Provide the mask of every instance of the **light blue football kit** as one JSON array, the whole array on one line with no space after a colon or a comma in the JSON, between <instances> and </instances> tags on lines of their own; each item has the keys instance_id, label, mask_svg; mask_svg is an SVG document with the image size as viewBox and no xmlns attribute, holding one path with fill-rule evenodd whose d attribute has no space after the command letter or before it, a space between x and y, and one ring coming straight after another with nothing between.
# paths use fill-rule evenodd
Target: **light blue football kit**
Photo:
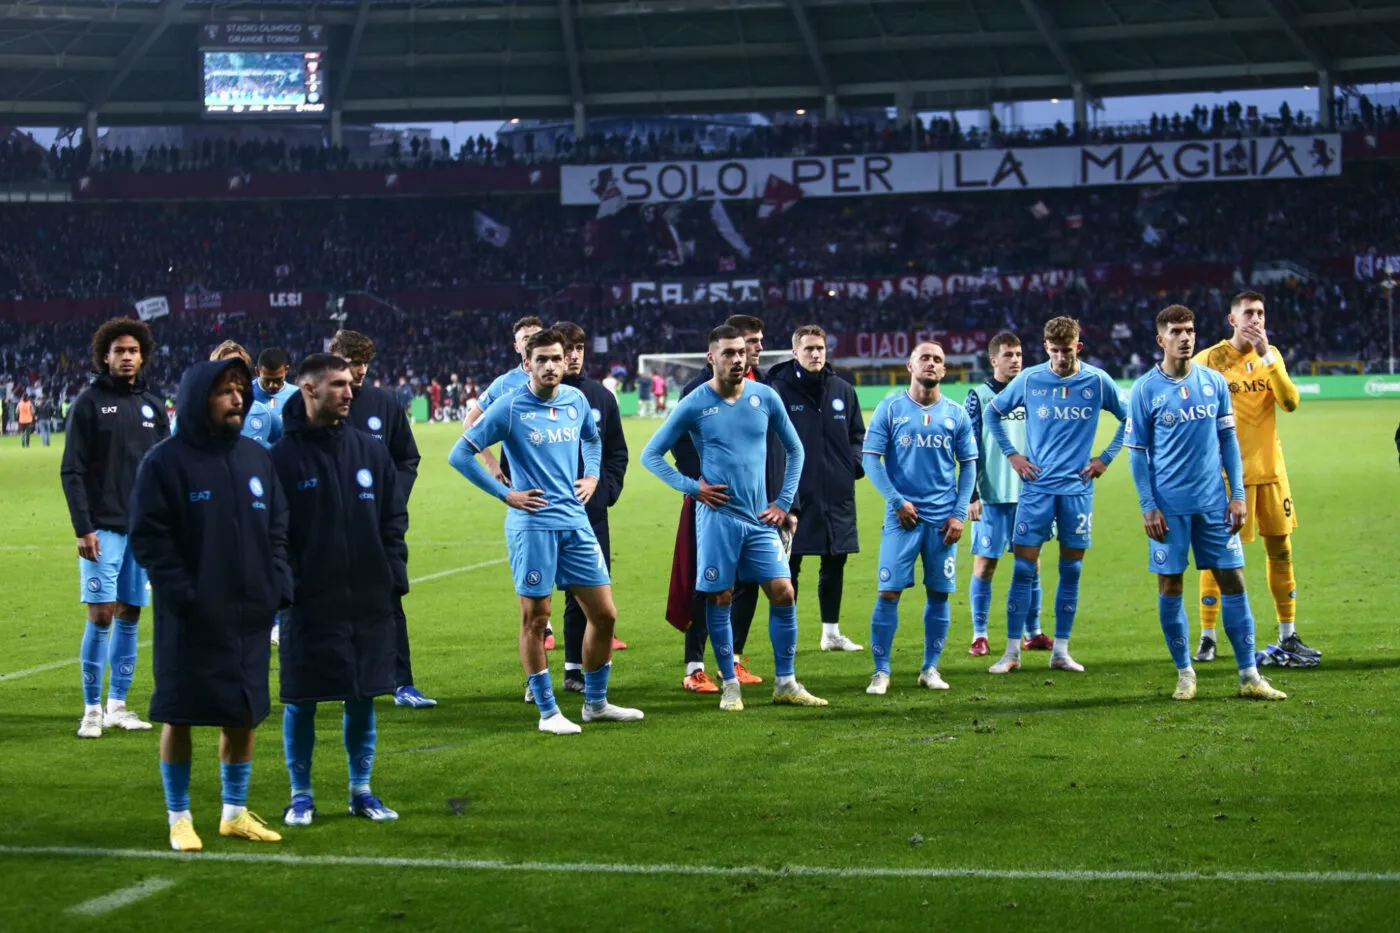
<instances>
[{"instance_id":1,"label":"light blue football kit","mask_svg":"<svg viewBox=\"0 0 1400 933\"><path fill-rule=\"evenodd\" d=\"M1127 419L1126 406L1111 378L1101 369L1080 361L1076 373L1061 378L1046 362L1024 370L990 403L991 412L1003 414L1024 406L1026 413L1026 449L1019 452L1011 442L999 417L990 419L989 427L1006 457L1020 452L1041 469L1037 477L1024 483L1018 503L1013 545L1041 547L1050 537L1053 526L1063 549L1088 549L1092 544L1093 484L1080 476L1089 463L1101 411L1108 411L1121 422ZM1065 657L1077 610L1082 560L1060 560L1056 597L1055 658ZM1035 561L1017 557L1008 602L1008 654L1017 655L1031 601L1036 568ZM1123 428L1120 424L1107 448L1098 456L1109 465L1122 447Z\"/></svg>"},{"instance_id":2,"label":"light blue football kit","mask_svg":"<svg viewBox=\"0 0 1400 933\"><path fill-rule=\"evenodd\" d=\"M546 504L534 513L510 507L504 519L508 553L517 595L534 598L549 597L556 588L605 586L611 584L606 562L573 483L580 478L578 463L582 451L585 476L600 477L602 444L587 400L577 388L560 385L550 398L539 397L528 383L495 400L477 422L465 432L449 456L449 463L479 488L503 500L512 489L494 478L476 459L477 454L501 442L512 466L513 489L539 490ZM542 672L526 672L542 720L559 713L547 666ZM587 703L605 706L610 663L585 673Z\"/></svg>"},{"instance_id":3,"label":"light blue football kit","mask_svg":"<svg viewBox=\"0 0 1400 933\"><path fill-rule=\"evenodd\" d=\"M708 382L682 399L645 448L641 459L646 468L674 489L692 497L699 494L699 482L682 474L663 458L685 434L689 435L700 457L702 475L707 483L727 486L728 502L718 510L699 503L696 508L697 590L703 593L723 593L739 581L764 581L791 578L776 527L762 523L758 517L769 505L766 494L767 433L773 429L785 449L787 460L782 488L774 504L786 512L795 497L804 461L803 447L778 394L766 385L744 379L738 399L725 401ZM770 606L770 634L774 649L776 674L780 679L794 677L796 645L796 606ZM730 606L706 602L706 620L719 668L726 682L735 680Z\"/></svg>"},{"instance_id":4,"label":"light blue football kit","mask_svg":"<svg viewBox=\"0 0 1400 933\"><path fill-rule=\"evenodd\" d=\"M878 567L878 590L894 597L878 596L871 623L872 652L877 673L890 673L890 653L898 622L898 592L914 585L914 563L921 559L927 600L924 614L925 644L923 669L937 668L951 622L948 595L956 590L956 544L944 544L942 527L949 517L965 520L976 477L977 444L970 420L962 407L945 398L921 406L907 391L880 401L870 421L862 448L865 471L886 502ZM919 514L914 529L901 526L897 511L907 501Z\"/></svg>"},{"instance_id":5,"label":"light blue football kit","mask_svg":"<svg viewBox=\"0 0 1400 933\"><path fill-rule=\"evenodd\" d=\"M529 384L530 377L527 371L520 365L494 378L485 391L478 395L476 402L484 413L494 402Z\"/></svg>"},{"instance_id":6,"label":"light blue football kit","mask_svg":"<svg viewBox=\"0 0 1400 933\"><path fill-rule=\"evenodd\" d=\"M276 430L279 438L282 432L282 413L286 403L299 392L299 387L291 382L284 383L282 389L275 393L269 393L262 387L261 380L255 376L253 380L253 397L255 403L260 403L265 406L270 416L276 423Z\"/></svg>"},{"instance_id":7,"label":"light blue football kit","mask_svg":"<svg viewBox=\"0 0 1400 933\"><path fill-rule=\"evenodd\" d=\"M273 415L267 405L254 399L251 404L244 418L240 434L257 442L265 449L269 449L282 437L282 419ZM178 418L172 418L170 424L172 437L178 432Z\"/></svg>"},{"instance_id":8,"label":"light blue football kit","mask_svg":"<svg viewBox=\"0 0 1400 933\"><path fill-rule=\"evenodd\" d=\"M1159 510L1168 524L1165 542L1149 541L1149 572L1177 577L1186 571L1189 553L1194 552L1197 569L1226 570L1244 567L1244 557L1238 534L1231 532L1227 512L1228 500L1244 500L1243 471L1228 383L1221 374L1205 366L1192 365L1182 378L1172 378L1157 367L1136 381L1130 393L1130 414L1125 435L1142 513ZM1253 621L1245 593L1222 597L1222 621L1241 669L1254 665ZM1178 670L1190 666L1188 621L1182 597L1159 595L1159 614L1163 633ZM1222 467L1228 478L1229 489L1221 481Z\"/></svg>"}]
</instances>

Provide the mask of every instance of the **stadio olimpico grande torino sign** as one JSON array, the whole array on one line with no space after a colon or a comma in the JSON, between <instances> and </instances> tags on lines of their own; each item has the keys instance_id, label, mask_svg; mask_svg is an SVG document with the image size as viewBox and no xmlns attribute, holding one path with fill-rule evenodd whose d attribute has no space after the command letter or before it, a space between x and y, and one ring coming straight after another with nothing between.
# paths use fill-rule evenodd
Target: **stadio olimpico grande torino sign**
<instances>
[{"instance_id":1,"label":"stadio olimpico grande torino sign","mask_svg":"<svg viewBox=\"0 0 1400 933\"><path fill-rule=\"evenodd\" d=\"M561 167L561 204L595 205L619 192L627 203L668 203L761 198L770 176L800 187L803 197L857 197L935 192L1027 190L1117 185L1148 185L1340 176L1342 143L1338 134L1177 141L1107 145L701 161L685 161Z\"/></svg>"}]
</instances>

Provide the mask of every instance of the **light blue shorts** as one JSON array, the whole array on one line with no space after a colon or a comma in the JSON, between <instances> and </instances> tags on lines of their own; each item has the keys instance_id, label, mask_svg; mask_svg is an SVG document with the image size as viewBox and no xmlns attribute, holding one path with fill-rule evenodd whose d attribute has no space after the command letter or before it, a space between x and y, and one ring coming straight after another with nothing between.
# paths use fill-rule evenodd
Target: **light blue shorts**
<instances>
[{"instance_id":1,"label":"light blue shorts","mask_svg":"<svg viewBox=\"0 0 1400 933\"><path fill-rule=\"evenodd\" d=\"M1015 527L1012 540L1014 545L1040 547L1052 537L1057 537L1062 546L1074 549L1087 549L1091 547L1094 494L1090 486L1090 491L1069 495L1046 494L1023 488L1017 508Z\"/></svg>"},{"instance_id":2,"label":"light blue shorts","mask_svg":"<svg viewBox=\"0 0 1400 933\"><path fill-rule=\"evenodd\" d=\"M982 508L982 518L969 526L968 535L971 541L971 551L973 555L995 560L1004 556L1010 551L1017 510L1017 503L984 504Z\"/></svg>"},{"instance_id":3,"label":"light blue shorts","mask_svg":"<svg viewBox=\"0 0 1400 933\"><path fill-rule=\"evenodd\" d=\"M591 527L563 530L507 530L506 535L509 559L517 595L535 598L549 596L557 589L565 589L572 586L601 586L610 584L610 575L600 546Z\"/></svg>"},{"instance_id":4,"label":"light blue shorts","mask_svg":"<svg viewBox=\"0 0 1400 933\"><path fill-rule=\"evenodd\" d=\"M790 567L784 558L777 530L774 526L750 523L697 502L696 510L697 570L696 590L703 593L722 592L731 588L738 582L765 582L770 580L790 578Z\"/></svg>"},{"instance_id":5,"label":"light blue shorts","mask_svg":"<svg viewBox=\"0 0 1400 933\"><path fill-rule=\"evenodd\" d=\"M929 522L921 517L914 529L904 529L894 515L887 515L883 526L880 550L877 590L883 592L899 591L914 586L914 568L916 560L922 560L924 588L939 593L952 593L956 591L956 543L951 545L944 544L941 529L948 516L940 516Z\"/></svg>"},{"instance_id":6,"label":"light blue shorts","mask_svg":"<svg viewBox=\"0 0 1400 933\"><path fill-rule=\"evenodd\" d=\"M1239 535L1230 533L1223 510L1214 515L1197 514L1165 516L1168 527L1165 543L1149 539L1149 571L1161 575L1173 575L1185 573L1188 563L1188 552L1194 553L1196 569L1226 570L1243 568L1245 562Z\"/></svg>"},{"instance_id":7,"label":"light blue shorts","mask_svg":"<svg viewBox=\"0 0 1400 933\"><path fill-rule=\"evenodd\" d=\"M130 606L143 607L149 605L150 596L148 578L145 570L137 564L126 535L106 530L96 530L100 554L95 562L78 557L80 578L80 603L101 603L120 602Z\"/></svg>"}]
</instances>

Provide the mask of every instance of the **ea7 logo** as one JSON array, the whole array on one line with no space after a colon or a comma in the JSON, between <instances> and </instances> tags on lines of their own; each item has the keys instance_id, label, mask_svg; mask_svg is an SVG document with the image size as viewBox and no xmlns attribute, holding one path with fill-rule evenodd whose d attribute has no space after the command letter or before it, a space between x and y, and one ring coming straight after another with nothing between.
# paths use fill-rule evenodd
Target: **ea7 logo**
<instances>
[{"instance_id":1,"label":"ea7 logo","mask_svg":"<svg viewBox=\"0 0 1400 933\"><path fill-rule=\"evenodd\" d=\"M702 416L708 416L718 414L720 410L718 406L707 408L702 409Z\"/></svg>"},{"instance_id":2,"label":"ea7 logo","mask_svg":"<svg viewBox=\"0 0 1400 933\"><path fill-rule=\"evenodd\" d=\"M100 408L102 414L114 414L118 412L118 406L104 406Z\"/></svg>"},{"instance_id":3,"label":"ea7 logo","mask_svg":"<svg viewBox=\"0 0 1400 933\"><path fill-rule=\"evenodd\" d=\"M209 501L211 498L211 490L203 490L201 491L193 491L189 493L189 501L194 502Z\"/></svg>"}]
</instances>

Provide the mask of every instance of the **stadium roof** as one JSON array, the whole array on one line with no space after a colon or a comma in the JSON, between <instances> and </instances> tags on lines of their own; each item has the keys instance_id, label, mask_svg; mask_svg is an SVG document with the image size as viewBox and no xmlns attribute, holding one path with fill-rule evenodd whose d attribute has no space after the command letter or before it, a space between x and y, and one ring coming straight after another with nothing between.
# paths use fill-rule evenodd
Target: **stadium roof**
<instances>
[{"instance_id":1,"label":"stadium roof","mask_svg":"<svg viewBox=\"0 0 1400 933\"><path fill-rule=\"evenodd\" d=\"M0 0L0 119L19 124L77 125L93 110L104 124L151 124L199 119L201 103L195 35L203 22L242 21L323 23L330 28L329 81L332 100L347 122L538 117L569 118L580 101L588 114L725 112L821 107L830 94L843 107L894 105L897 96L918 109L981 107L991 101L1069 97L1080 83L1089 97L1316 84L1322 70L1338 85L1400 78L1400 0L721 0L327 0L321 2L142 0Z\"/></svg>"}]
</instances>

